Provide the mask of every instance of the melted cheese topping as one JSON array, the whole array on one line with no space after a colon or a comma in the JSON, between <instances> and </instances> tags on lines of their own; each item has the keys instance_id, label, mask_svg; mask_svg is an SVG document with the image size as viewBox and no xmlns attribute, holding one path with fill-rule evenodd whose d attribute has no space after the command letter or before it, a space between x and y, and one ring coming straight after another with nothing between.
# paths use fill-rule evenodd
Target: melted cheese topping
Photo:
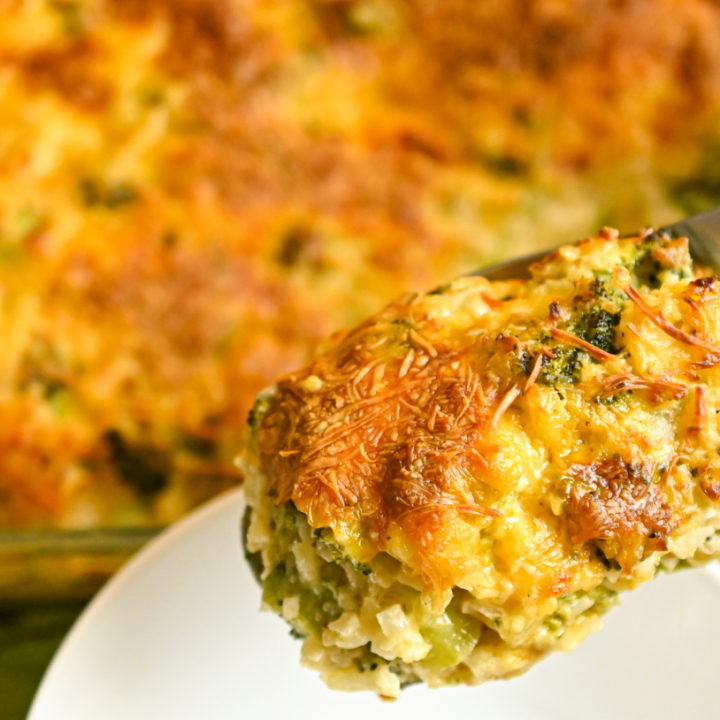
<instances>
[{"instance_id":1,"label":"melted cheese topping","mask_svg":"<svg viewBox=\"0 0 720 720\"><path fill-rule=\"evenodd\" d=\"M685 240L660 245L647 237L624 241L605 236L561 250L534 269L532 280L493 284L482 278L464 278L435 294L404 298L348 334L307 368L280 381L256 436L260 461L277 486L278 502L293 501L314 527L328 527L359 562L385 551L414 567L438 591L458 585L472 591L512 574L519 603L593 584L605 570L591 540L600 542L605 557L617 560L627 573L654 549L665 549L671 532L696 518L694 492L716 485L718 435L715 408L720 407L715 366L720 362L720 293L714 277L692 281ZM655 262L657 277L644 278L643 262ZM650 279L658 288L630 285ZM672 273L683 279L659 281Z\"/></svg>"},{"instance_id":2,"label":"melted cheese topping","mask_svg":"<svg viewBox=\"0 0 720 720\"><path fill-rule=\"evenodd\" d=\"M720 281L693 268L685 240L646 234L624 240L608 229L598 237L560 249L533 267L531 279L492 283L481 277L464 277L428 294L406 296L338 339L306 368L283 378L257 403L246 463L254 474L248 502L263 515L273 505L295 507L314 531L327 532L351 561L370 565L388 556L438 615L453 601L494 629L479 640L505 657L503 675L515 661L523 668L549 648L573 646L595 627L586 604L562 619L563 633L543 636L560 599L588 600L588 593L632 587L652 577L661 563L703 559L717 550L708 549L720 525L720 458ZM454 682L486 679L481 671L466 679L456 666ZM323 634L323 646L331 648L340 642Z\"/></svg>"}]
</instances>

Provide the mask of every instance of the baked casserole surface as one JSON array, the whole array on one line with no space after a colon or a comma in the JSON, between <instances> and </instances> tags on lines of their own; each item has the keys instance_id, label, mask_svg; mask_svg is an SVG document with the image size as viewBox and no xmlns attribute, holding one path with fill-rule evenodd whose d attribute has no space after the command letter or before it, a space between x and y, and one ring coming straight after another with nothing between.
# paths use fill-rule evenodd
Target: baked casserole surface
<instances>
[{"instance_id":1,"label":"baked casserole surface","mask_svg":"<svg viewBox=\"0 0 720 720\"><path fill-rule=\"evenodd\" d=\"M662 222L717 201L720 86L720 9L710 1L597 3L589 23L584 3L335 1L184 0L2 0L0 13L0 526L6 530L164 524L241 478L231 461L255 394L280 374L304 363L321 338L374 312L402 291L426 288L503 257L551 245L611 222L627 228Z\"/></svg>"}]
</instances>

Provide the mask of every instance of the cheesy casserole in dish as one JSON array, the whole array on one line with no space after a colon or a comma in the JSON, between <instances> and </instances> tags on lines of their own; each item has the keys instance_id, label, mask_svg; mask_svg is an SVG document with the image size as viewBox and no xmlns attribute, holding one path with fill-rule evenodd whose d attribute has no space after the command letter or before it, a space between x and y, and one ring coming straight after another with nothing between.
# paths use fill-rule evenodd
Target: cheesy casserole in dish
<instances>
[{"instance_id":1,"label":"cheesy casserole in dish","mask_svg":"<svg viewBox=\"0 0 720 720\"><path fill-rule=\"evenodd\" d=\"M590 22L585 2L479 3L474 0L0 0L0 530L9 531L54 527L78 532L97 527L165 525L207 497L242 480L231 462L255 394L281 374L304 364L321 338L374 312L405 289L419 290L501 258L552 245L608 223L631 229L715 204L720 190L720 7L710 0L595 2Z\"/></svg>"}]
</instances>

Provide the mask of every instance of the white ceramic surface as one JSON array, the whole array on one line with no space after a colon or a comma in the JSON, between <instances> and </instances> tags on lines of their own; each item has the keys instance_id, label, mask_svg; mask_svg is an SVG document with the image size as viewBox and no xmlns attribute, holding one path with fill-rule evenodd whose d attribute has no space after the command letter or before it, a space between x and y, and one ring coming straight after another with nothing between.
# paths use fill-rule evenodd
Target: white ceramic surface
<instances>
[{"instance_id":1,"label":"white ceramic surface","mask_svg":"<svg viewBox=\"0 0 720 720\"><path fill-rule=\"evenodd\" d=\"M30 720L232 720L245 717L312 718L474 718L485 720L612 720L709 718L720 717L717 676L720 641L720 575L715 567L662 577L624 598L623 604L607 616L604 630L588 639L576 653L553 655L521 678L470 688L453 688L431 691L415 685L396 703L384 703L366 693L347 694L328 691L315 674L298 666L299 642L291 638L283 621L271 614L258 612L260 593L242 557L238 530L243 504L240 492L232 492L210 503L167 531L140 553L101 591L74 627L48 670L29 715Z\"/></svg>"}]
</instances>

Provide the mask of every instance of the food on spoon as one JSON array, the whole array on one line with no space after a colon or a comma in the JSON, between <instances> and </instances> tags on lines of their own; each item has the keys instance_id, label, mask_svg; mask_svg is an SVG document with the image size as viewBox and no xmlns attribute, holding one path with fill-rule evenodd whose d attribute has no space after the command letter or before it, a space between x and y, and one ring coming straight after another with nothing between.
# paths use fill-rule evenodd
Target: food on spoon
<instances>
[{"instance_id":1,"label":"food on spoon","mask_svg":"<svg viewBox=\"0 0 720 720\"><path fill-rule=\"evenodd\" d=\"M467 276L426 294L405 296L356 328L341 335L305 369L286 376L259 397L250 418L251 429L241 462L247 475L246 551L263 585L263 603L282 615L302 639L304 663L318 670L331 688L372 690L385 697L397 697L405 685L421 680L432 686L478 682L520 674L549 651L572 649L594 630L621 590L634 588L662 571L697 564L720 554L720 282L692 265L686 241L646 233L625 240L607 229L597 237L557 250L533 266L530 279L495 282Z\"/></svg>"}]
</instances>

